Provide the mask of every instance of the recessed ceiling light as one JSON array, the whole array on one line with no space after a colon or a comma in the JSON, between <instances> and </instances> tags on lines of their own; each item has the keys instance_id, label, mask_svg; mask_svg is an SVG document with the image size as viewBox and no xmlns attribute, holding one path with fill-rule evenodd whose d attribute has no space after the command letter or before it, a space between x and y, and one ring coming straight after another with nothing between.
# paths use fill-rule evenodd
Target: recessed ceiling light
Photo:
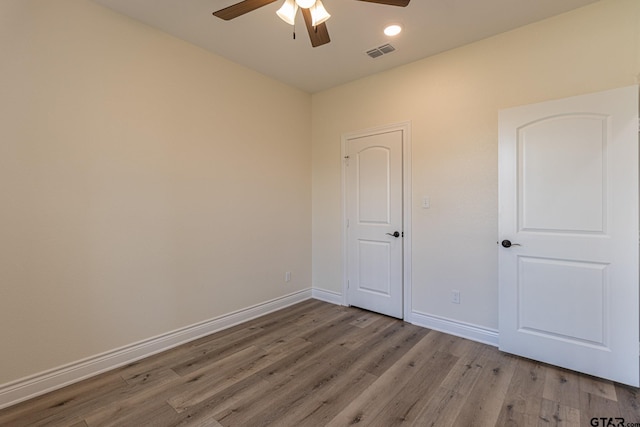
<instances>
[{"instance_id":1,"label":"recessed ceiling light","mask_svg":"<svg viewBox=\"0 0 640 427\"><path fill-rule=\"evenodd\" d=\"M384 30L384 33L388 36L393 36L397 35L402 31L402 27L399 25L395 24L387 26Z\"/></svg>"}]
</instances>

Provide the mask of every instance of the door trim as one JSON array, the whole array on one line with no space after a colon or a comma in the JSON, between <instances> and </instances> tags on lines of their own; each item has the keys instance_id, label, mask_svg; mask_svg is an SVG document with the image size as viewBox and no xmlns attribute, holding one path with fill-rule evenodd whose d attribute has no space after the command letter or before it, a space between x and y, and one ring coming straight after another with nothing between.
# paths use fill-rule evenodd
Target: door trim
<instances>
[{"instance_id":1,"label":"door trim","mask_svg":"<svg viewBox=\"0 0 640 427\"><path fill-rule=\"evenodd\" d=\"M406 121L343 134L341 138L341 181L342 225L342 305L349 305L348 298L347 285L348 271L347 250L348 246L347 235L347 182L345 158L347 151L347 141L351 139L365 137L383 133L402 131L402 165L403 169L402 174L403 181L402 186L403 230L404 234L403 243L403 319L411 323L412 292L411 279L412 275L411 230L412 197L411 184L411 121Z\"/></svg>"}]
</instances>

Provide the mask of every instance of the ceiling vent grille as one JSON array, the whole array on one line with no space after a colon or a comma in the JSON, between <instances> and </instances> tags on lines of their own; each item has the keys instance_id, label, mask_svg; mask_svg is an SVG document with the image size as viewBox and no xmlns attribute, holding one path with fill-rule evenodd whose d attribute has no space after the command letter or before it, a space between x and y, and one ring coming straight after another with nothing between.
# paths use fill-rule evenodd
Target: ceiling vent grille
<instances>
[{"instance_id":1,"label":"ceiling vent grille","mask_svg":"<svg viewBox=\"0 0 640 427\"><path fill-rule=\"evenodd\" d=\"M385 44L380 46L373 49L367 51L366 54L372 58L376 58L382 56L382 55L390 53L396 50L392 45L388 44Z\"/></svg>"}]
</instances>

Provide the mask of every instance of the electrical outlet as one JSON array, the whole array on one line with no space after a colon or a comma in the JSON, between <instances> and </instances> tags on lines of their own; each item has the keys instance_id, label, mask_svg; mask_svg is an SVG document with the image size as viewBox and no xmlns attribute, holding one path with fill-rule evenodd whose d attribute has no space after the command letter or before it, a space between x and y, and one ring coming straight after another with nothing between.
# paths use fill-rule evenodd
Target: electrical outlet
<instances>
[{"instance_id":1,"label":"electrical outlet","mask_svg":"<svg viewBox=\"0 0 640 427\"><path fill-rule=\"evenodd\" d=\"M286 273L285 271L285 276L284 278L285 282L290 282L291 280L291 272L287 271Z\"/></svg>"},{"instance_id":2,"label":"electrical outlet","mask_svg":"<svg viewBox=\"0 0 640 427\"><path fill-rule=\"evenodd\" d=\"M460 304L460 291L458 290L452 290L451 293L451 302L455 304Z\"/></svg>"}]
</instances>

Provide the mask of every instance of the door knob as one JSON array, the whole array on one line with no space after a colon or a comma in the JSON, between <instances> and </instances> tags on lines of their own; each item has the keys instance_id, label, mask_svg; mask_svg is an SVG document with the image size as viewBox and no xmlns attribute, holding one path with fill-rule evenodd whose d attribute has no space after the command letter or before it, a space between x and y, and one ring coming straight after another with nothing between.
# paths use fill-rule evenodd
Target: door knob
<instances>
[{"instance_id":1,"label":"door knob","mask_svg":"<svg viewBox=\"0 0 640 427\"><path fill-rule=\"evenodd\" d=\"M396 231L392 233L386 233L386 234L394 237L397 238L401 235L400 234L398 231Z\"/></svg>"},{"instance_id":2,"label":"door knob","mask_svg":"<svg viewBox=\"0 0 640 427\"><path fill-rule=\"evenodd\" d=\"M508 248L512 246L521 246L521 244L513 243L509 240L503 240L501 243L501 244L504 248Z\"/></svg>"}]
</instances>

